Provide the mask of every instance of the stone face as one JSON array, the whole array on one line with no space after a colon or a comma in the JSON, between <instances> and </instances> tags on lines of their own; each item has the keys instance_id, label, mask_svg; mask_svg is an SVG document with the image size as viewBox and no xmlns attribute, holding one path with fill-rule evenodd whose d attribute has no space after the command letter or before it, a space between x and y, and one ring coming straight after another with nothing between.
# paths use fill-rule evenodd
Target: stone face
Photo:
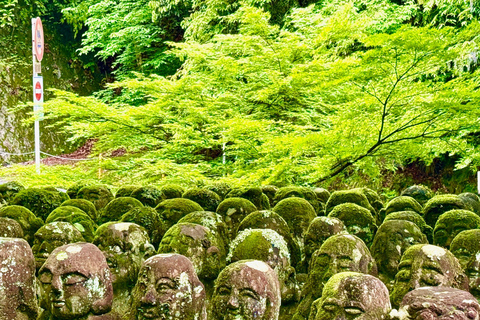
<instances>
[{"instance_id":1,"label":"stone face","mask_svg":"<svg viewBox=\"0 0 480 320\"><path fill-rule=\"evenodd\" d=\"M45 310L49 315L49 319L85 319L91 315L101 315L109 312L112 306L113 292L111 274L104 255L95 245L87 243L75 243L56 248L50 255L38 273L38 278L41 283L45 296Z\"/></svg>"},{"instance_id":2,"label":"stone face","mask_svg":"<svg viewBox=\"0 0 480 320\"><path fill-rule=\"evenodd\" d=\"M61 206L50 213L46 220L46 224L47 223L58 221L63 221L68 222L72 224L79 230L86 241L91 242L93 239L96 227L95 222L84 212L76 207L68 206Z\"/></svg>"},{"instance_id":3,"label":"stone face","mask_svg":"<svg viewBox=\"0 0 480 320\"><path fill-rule=\"evenodd\" d=\"M102 210L101 214L98 219L100 225L101 224L106 223L112 221L118 221L121 219L122 215L136 207L143 207L143 203L134 198L130 197L118 197L108 203L104 209Z\"/></svg>"},{"instance_id":4,"label":"stone face","mask_svg":"<svg viewBox=\"0 0 480 320\"><path fill-rule=\"evenodd\" d=\"M398 314L392 319L409 320L446 320L450 319L461 320L479 320L480 306L477 300L469 292L448 287L422 287L409 292L403 299Z\"/></svg>"},{"instance_id":5,"label":"stone face","mask_svg":"<svg viewBox=\"0 0 480 320\"><path fill-rule=\"evenodd\" d=\"M37 304L35 288L35 261L29 245L25 240L16 238L0 238L0 300L0 315L1 319L10 320L36 319L39 310Z\"/></svg>"},{"instance_id":6,"label":"stone face","mask_svg":"<svg viewBox=\"0 0 480 320\"><path fill-rule=\"evenodd\" d=\"M194 188L186 191L182 196L182 198L189 199L199 204L203 208L207 211L211 211L215 212L218 206L222 200L218 194L213 191L206 189L198 188Z\"/></svg>"},{"instance_id":7,"label":"stone face","mask_svg":"<svg viewBox=\"0 0 480 320\"><path fill-rule=\"evenodd\" d=\"M48 223L40 228L35 234L32 249L35 259L37 271L43 265L50 254L55 248L71 243L80 242L85 241L80 231L74 227L71 223L58 221L56 222Z\"/></svg>"},{"instance_id":8,"label":"stone face","mask_svg":"<svg viewBox=\"0 0 480 320\"><path fill-rule=\"evenodd\" d=\"M426 237L414 223L404 220L389 220L391 221L386 221L381 225L376 234L372 245L370 249L371 253L377 264L380 279L391 289L392 283L395 277L402 254L411 246L417 244L427 244L428 242Z\"/></svg>"},{"instance_id":9,"label":"stone face","mask_svg":"<svg viewBox=\"0 0 480 320\"><path fill-rule=\"evenodd\" d=\"M321 298L315 301L310 314L309 319L320 320L342 319L375 320L387 319L389 313L391 309L388 290L384 284L377 278L366 274L351 272L342 272L331 277L325 285Z\"/></svg>"},{"instance_id":10,"label":"stone face","mask_svg":"<svg viewBox=\"0 0 480 320\"><path fill-rule=\"evenodd\" d=\"M393 307L398 307L404 296L410 291L417 288L427 286L445 286L468 290L468 279L463 271L459 262L451 252L446 249L437 246L425 244L418 244L410 247L402 256L395 279L393 290L390 295L391 300Z\"/></svg>"},{"instance_id":11,"label":"stone face","mask_svg":"<svg viewBox=\"0 0 480 320\"><path fill-rule=\"evenodd\" d=\"M132 313L136 314L136 319L154 319L177 320L206 320L205 301L206 296L204 286L199 280L192 264L186 257L178 254L160 254L147 259L143 264L140 270L137 282L133 291L133 298Z\"/></svg>"},{"instance_id":12,"label":"stone face","mask_svg":"<svg viewBox=\"0 0 480 320\"><path fill-rule=\"evenodd\" d=\"M302 198L306 200L311 204L315 211L319 215L324 215L324 208L323 204L319 201L316 193L312 190L306 187L290 186L292 187L285 187L281 188L277 191L273 200L275 207L281 200L289 198L294 197Z\"/></svg>"},{"instance_id":13,"label":"stone face","mask_svg":"<svg viewBox=\"0 0 480 320\"><path fill-rule=\"evenodd\" d=\"M41 188L31 188L22 190L11 200L10 204L22 206L32 211L35 215L43 220L45 220L49 213L61 205L64 201L68 200L68 195L60 192L49 189Z\"/></svg>"},{"instance_id":14,"label":"stone face","mask_svg":"<svg viewBox=\"0 0 480 320\"><path fill-rule=\"evenodd\" d=\"M413 211L401 211L397 212L394 212L389 214L385 217L384 222L392 220L406 220L415 223L427 237L427 238L431 243L433 240L433 228L428 225L427 225L425 221L421 215Z\"/></svg>"},{"instance_id":15,"label":"stone face","mask_svg":"<svg viewBox=\"0 0 480 320\"><path fill-rule=\"evenodd\" d=\"M385 214L388 215L394 212L405 211L413 211L417 213L421 214L423 210L422 206L413 198L409 196L400 196L395 198L388 202L385 208Z\"/></svg>"},{"instance_id":16,"label":"stone face","mask_svg":"<svg viewBox=\"0 0 480 320\"><path fill-rule=\"evenodd\" d=\"M76 207L85 212L93 221L97 222L98 216L97 217L97 212L95 206L90 201L83 199L71 199L62 203L61 206L71 206Z\"/></svg>"},{"instance_id":17,"label":"stone face","mask_svg":"<svg viewBox=\"0 0 480 320\"><path fill-rule=\"evenodd\" d=\"M222 217L225 222L227 226L230 239L235 238L238 226L243 219L248 215L253 212L257 211L256 207L253 203L246 199L237 197L232 197L224 200L218 205L216 212Z\"/></svg>"},{"instance_id":18,"label":"stone face","mask_svg":"<svg viewBox=\"0 0 480 320\"><path fill-rule=\"evenodd\" d=\"M257 210L270 210L270 205L269 198L263 193L261 188L257 187L244 187L242 188L237 188L233 189L227 194L225 198L229 198L233 197L246 199L253 203L256 206Z\"/></svg>"},{"instance_id":19,"label":"stone face","mask_svg":"<svg viewBox=\"0 0 480 320\"><path fill-rule=\"evenodd\" d=\"M203 280L214 280L222 269L226 266L226 254L225 249L219 243L216 236L207 228L198 224L188 223L178 223L169 229L164 236L158 248L158 253L177 253L185 256L191 260L195 268L198 277Z\"/></svg>"},{"instance_id":20,"label":"stone face","mask_svg":"<svg viewBox=\"0 0 480 320\"><path fill-rule=\"evenodd\" d=\"M453 239L456 235L462 231L472 229L476 229L480 228L480 217L470 211L466 210L451 210L439 216L434 228L433 235L433 244L447 248L450 248L450 244Z\"/></svg>"},{"instance_id":21,"label":"stone face","mask_svg":"<svg viewBox=\"0 0 480 320\"><path fill-rule=\"evenodd\" d=\"M288 250L288 246L283 237L276 232L270 229L246 229L238 234L232 242L226 262L234 262L242 260L259 260L267 263L277 273L281 288L282 298L282 303L287 303L298 300L298 289L295 274L295 270L290 263L290 254Z\"/></svg>"},{"instance_id":22,"label":"stone face","mask_svg":"<svg viewBox=\"0 0 480 320\"><path fill-rule=\"evenodd\" d=\"M421 185L414 185L405 189L401 192L401 196L409 196L413 198L417 201L422 205L423 205L434 196L434 194L428 187Z\"/></svg>"},{"instance_id":23,"label":"stone face","mask_svg":"<svg viewBox=\"0 0 480 320\"><path fill-rule=\"evenodd\" d=\"M146 206L144 207L137 207L133 208L122 216L120 220L122 222L130 222L138 224L146 229L149 235L151 243L157 248L166 230L165 223L161 220L157 211L153 208Z\"/></svg>"},{"instance_id":24,"label":"stone face","mask_svg":"<svg viewBox=\"0 0 480 320\"><path fill-rule=\"evenodd\" d=\"M334 207L328 215L328 217L332 217L340 219L344 224L349 234L355 235L363 240L368 247L372 244L373 238L377 229L376 220L369 210L363 207L353 203L343 203Z\"/></svg>"},{"instance_id":25,"label":"stone face","mask_svg":"<svg viewBox=\"0 0 480 320\"><path fill-rule=\"evenodd\" d=\"M332 193L326 204L325 213L327 215L332 211L334 207L340 204L347 203L353 203L363 207L369 210L372 214L372 216L376 216L375 210L370 204L366 196L361 189L352 189L350 190L346 190L336 191Z\"/></svg>"},{"instance_id":26,"label":"stone face","mask_svg":"<svg viewBox=\"0 0 480 320\"><path fill-rule=\"evenodd\" d=\"M460 232L453 240L450 247L451 251L459 261L462 267L469 279L469 290L475 297L480 298L480 230L475 229Z\"/></svg>"},{"instance_id":27,"label":"stone face","mask_svg":"<svg viewBox=\"0 0 480 320\"><path fill-rule=\"evenodd\" d=\"M293 319L307 319L309 315L311 306L314 301L321 297L323 288L326 282L335 274L348 271L370 274L376 276L377 274L377 268L374 260L364 242L358 237L351 235L334 235L326 240L322 246L312 256L307 280L301 294L301 300Z\"/></svg>"},{"instance_id":28,"label":"stone face","mask_svg":"<svg viewBox=\"0 0 480 320\"><path fill-rule=\"evenodd\" d=\"M433 197L425 204L423 214L426 223L433 228L434 228L439 216L448 211L453 210L459 209L468 210L472 211L472 208L462 200L459 196L451 194L445 194L439 195Z\"/></svg>"},{"instance_id":29,"label":"stone face","mask_svg":"<svg viewBox=\"0 0 480 320\"><path fill-rule=\"evenodd\" d=\"M83 199L87 200L91 202L95 205L96 210L98 211L104 208L108 203L114 199L114 197L112 193L108 187L104 185L89 185L80 189L77 194L77 199Z\"/></svg>"},{"instance_id":30,"label":"stone face","mask_svg":"<svg viewBox=\"0 0 480 320\"><path fill-rule=\"evenodd\" d=\"M319 249L326 240L331 236L338 234L349 234L345 226L341 220L333 217L316 217L310 224L307 230L304 243L304 255L305 253L304 263L307 268L311 257L314 252Z\"/></svg>"},{"instance_id":31,"label":"stone face","mask_svg":"<svg viewBox=\"0 0 480 320\"><path fill-rule=\"evenodd\" d=\"M4 217L0 217L0 237L15 238L22 238L24 237L24 233L21 225L16 221L10 218Z\"/></svg>"},{"instance_id":32,"label":"stone face","mask_svg":"<svg viewBox=\"0 0 480 320\"><path fill-rule=\"evenodd\" d=\"M220 274L217 280L209 311L209 320L232 320L236 319L253 320L278 320L281 300L280 286L275 271L270 268L266 263L255 260L242 260L227 266Z\"/></svg>"}]
</instances>

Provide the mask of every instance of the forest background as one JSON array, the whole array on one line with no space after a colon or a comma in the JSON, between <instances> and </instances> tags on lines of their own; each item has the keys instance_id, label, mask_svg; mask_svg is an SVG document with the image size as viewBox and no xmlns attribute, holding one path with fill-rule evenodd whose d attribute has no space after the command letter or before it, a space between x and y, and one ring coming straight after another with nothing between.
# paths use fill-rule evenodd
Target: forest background
<instances>
[{"instance_id":1,"label":"forest background","mask_svg":"<svg viewBox=\"0 0 480 320\"><path fill-rule=\"evenodd\" d=\"M480 165L479 87L480 3L475 0L327 0L321 1L293 0L0 0L0 39L2 43L23 43L28 50L31 17L41 16L45 28L50 28L68 38L68 63L88 77L93 90L79 94L65 88L54 88L45 106L45 120L42 125L67 137L70 144L78 147L87 141L95 141L89 160L68 165L44 166L39 176L32 165L14 165L0 169L0 177L19 181L29 186L51 184L65 187L83 178L99 179L109 185L178 183L185 185L201 185L220 180L234 185L261 184L319 186L330 188L365 186L390 194L413 183L424 183L436 190L459 192L475 190L475 173ZM18 55L14 45L0 53L0 76L18 65L32 63ZM12 112L33 107L22 102ZM24 123L29 126L37 115L31 115Z\"/></svg>"}]
</instances>

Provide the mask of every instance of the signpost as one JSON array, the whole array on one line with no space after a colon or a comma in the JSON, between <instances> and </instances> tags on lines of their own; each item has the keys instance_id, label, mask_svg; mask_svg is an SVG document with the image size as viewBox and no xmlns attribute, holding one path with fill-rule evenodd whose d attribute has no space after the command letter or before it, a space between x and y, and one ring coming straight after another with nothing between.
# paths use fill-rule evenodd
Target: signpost
<instances>
[{"instance_id":1,"label":"signpost","mask_svg":"<svg viewBox=\"0 0 480 320\"><path fill-rule=\"evenodd\" d=\"M33 90L34 112L37 118L34 125L35 145L35 161L37 173L40 173L40 126L39 122L43 117L43 106L44 96L43 92L44 88L43 83L43 77L38 75L41 71L41 63L44 53L44 34L41 19L37 17L32 19L32 46L33 80Z\"/></svg>"}]
</instances>

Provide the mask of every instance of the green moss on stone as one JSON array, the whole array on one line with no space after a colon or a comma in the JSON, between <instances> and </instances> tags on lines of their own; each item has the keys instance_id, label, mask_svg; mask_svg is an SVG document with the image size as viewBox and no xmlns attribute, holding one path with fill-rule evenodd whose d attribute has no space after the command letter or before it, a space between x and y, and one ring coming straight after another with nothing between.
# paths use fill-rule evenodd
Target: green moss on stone
<instances>
[{"instance_id":1,"label":"green moss on stone","mask_svg":"<svg viewBox=\"0 0 480 320\"><path fill-rule=\"evenodd\" d=\"M367 197L365 195L360 189L353 189L349 190L345 190L337 191L333 192L327 202L325 212L327 216L331 212L334 207L340 204L347 203L353 203L363 207L369 210L372 214L372 216L376 216L376 212L374 208L370 204Z\"/></svg>"},{"instance_id":2,"label":"green moss on stone","mask_svg":"<svg viewBox=\"0 0 480 320\"><path fill-rule=\"evenodd\" d=\"M43 220L45 220L49 213L53 210L58 207L66 200L68 200L68 195L60 193L57 191L51 191L43 189L37 188L29 188L21 191L15 196L11 202L12 205L17 205L25 207L32 211L35 215Z\"/></svg>"},{"instance_id":3,"label":"green moss on stone","mask_svg":"<svg viewBox=\"0 0 480 320\"><path fill-rule=\"evenodd\" d=\"M92 202L89 201L84 199L71 199L62 203L61 206L71 206L76 207L80 209L90 216L91 219L96 222L98 217L97 215L97 211L95 207Z\"/></svg>"},{"instance_id":4,"label":"green moss on stone","mask_svg":"<svg viewBox=\"0 0 480 320\"><path fill-rule=\"evenodd\" d=\"M261 188L257 187L243 187L241 188L237 188L233 189L227 194L226 198L238 197L246 199L253 203L256 206L257 210L266 210L270 209L270 205L268 197L263 193Z\"/></svg>"},{"instance_id":5,"label":"green moss on stone","mask_svg":"<svg viewBox=\"0 0 480 320\"><path fill-rule=\"evenodd\" d=\"M224 182L216 182L218 183L214 183L205 187L205 189L212 191L219 195L222 200L225 199L226 195L230 192L232 188L226 183Z\"/></svg>"},{"instance_id":6,"label":"green moss on stone","mask_svg":"<svg viewBox=\"0 0 480 320\"><path fill-rule=\"evenodd\" d=\"M127 186L123 186L118 189L115 195L115 198L124 197L130 197L133 191L134 191L139 188L139 186L129 185Z\"/></svg>"},{"instance_id":7,"label":"green moss on stone","mask_svg":"<svg viewBox=\"0 0 480 320\"><path fill-rule=\"evenodd\" d=\"M423 210L422 206L413 198L409 196L400 196L393 199L387 203L385 210L386 215L388 215L394 212L403 211L413 211L418 213L421 214Z\"/></svg>"},{"instance_id":8,"label":"green moss on stone","mask_svg":"<svg viewBox=\"0 0 480 320\"><path fill-rule=\"evenodd\" d=\"M282 200L288 198L293 197L297 197L302 198L306 200L311 204L315 211L317 215L323 215L323 206L318 200L316 193L312 190L306 187L289 186L291 187L283 187L278 190L273 201L275 206Z\"/></svg>"},{"instance_id":9,"label":"green moss on stone","mask_svg":"<svg viewBox=\"0 0 480 320\"><path fill-rule=\"evenodd\" d=\"M470 192L466 192L458 195L465 203L471 207L474 213L480 216L480 198L475 194Z\"/></svg>"},{"instance_id":10,"label":"green moss on stone","mask_svg":"<svg viewBox=\"0 0 480 320\"><path fill-rule=\"evenodd\" d=\"M130 197L120 197L110 201L101 213L98 220L100 224L103 224L110 221L119 221L123 215L130 210L135 207L143 207L143 204L138 200L134 198Z\"/></svg>"},{"instance_id":11,"label":"green moss on stone","mask_svg":"<svg viewBox=\"0 0 480 320\"><path fill-rule=\"evenodd\" d=\"M135 223L145 228L150 238L152 244L157 248L163 236L166 231L166 228L158 213L154 208L141 206L143 207L135 207L130 210L123 215L120 219L121 222L130 222Z\"/></svg>"},{"instance_id":12,"label":"green moss on stone","mask_svg":"<svg viewBox=\"0 0 480 320\"><path fill-rule=\"evenodd\" d=\"M462 231L467 230L480 228L480 217L474 213L470 211L466 210L451 210L440 215L435 225L433 236L433 244L441 246L449 249L451 242L456 235Z\"/></svg>"},{"instance_id":13,"label":"green moss on stone","mask_svg":"<svg viewBox=\"0 0 480 320\"><path fill-rule=\"evenodd\" d=\"M204 209L197 203L191 200L183 198L176 198L174 199L168 199L161 202L155 209L158 213L160 217L165 224L165 228L168 229L176 223L183 217L188 214L192 212L199 211L204 211Z\"/></svg>"},{"instance_id":14,"label":"green moss on stone","mask_svg":"<svg viewBox=\"0 0 480 320\"><path fill-rule=\"evenodd\" d=\"M387 215L384 221L385 222L391 220L406 220L415 223L420 229L427 237L428 241L431 243L433 240L433 228L426 224L426 223L422 216L416 212L412 211L397 211L399 212L394 212Z\"/></svg>"},{"instance_id":15,"label":"green moss on stone","mask_svg":"<svg viewBox=\"0 0 480 320\"><path fill-rule=\"evenodd\" d=\"M28 209L24 207L16 205L11 205L0 208L0 217L4 217L12 219L18 222L21 226L23 230L24 235L24 239L32 246L33 245L34 237L35 232L44 224L42 218L36 217L34 213Z\"/></svg>"},{"instance_id":16,"label":"green moss on stone","mask_svg":"<svg viewBox=\"0 0 480 320\"><path fill-rule=\"evenodd\" d=\"M426 186L422 185L414 185L405 189L401 192L401 196L409 196L413 198L423 206L424 204L434 196L434 194L432 190Z\"/></svg>"},{"instance_id":17,"label":"green moss on stone","mask_svg":"<svg viewBox=\"0 0 480 320\"><path fill-rule=\"evenodd\" d=\"M316 213L314 207L305 199L296 197L292 197L281 200L272 210L277 213L286 221L290 228L297 242L302 249L303 246L303 238L312 220L316 217Z\"/></svg>"},{"instance_id":18,"label":"green moss on stone","mask_svg":"<svg viewBox=\"0 0 480 320\"><path fill-rule=\"evenodd\" d=\"M108 203L114 199L114 197L112 193L108 187L104 185L89 185L91 186L86 186L80 189L77 194L77 199L84 199L89 201L93 203L97 211L97 212L103 209Z\"/></svg>"},{"instance_id":19,"label":"green moss on stone","mask_svg":"<svg viewBox=\"0 0 480 320\"><path fill-rule=\"evenodd\" d=\"M143 205L151 207L155 207L166 198L160 189L157 188L152 186L145 186L136 189L132 192L130 196L140 201Z\"/></svg>"},{"instance_id":20,"label":"green moss on stone","mask_svg":"<svg viewBox=\"0 0 480 320\"><path fill-rule=\"evenodd\" d=\"M78 192L84 187L98 184L98 182L94 180L87 179L85 180L81 180L76 182L71 186L67 189L67 193L71 199L76 199L77 197Z\"/></svg>"},{"instance_id":21,"label":"green moss on stone","mask_svg":"<svg viewBox=\"0 0 480 320\"><path fill-rule=\"evenodd\" d=\"M183 194L185 191L181 186L173 184L168 184L161 187L160 186L160 190L163 194L165 199L181 198Z\"/></svg>"},{"instance_id":22,"label":"green moss on stone","mask_svg":"<svg viewBox=\"0 0 480 320\"><path fill-rule=\"evenodd\" d=\"M274 200L275 196L279 189L275 186L271 185L265 185L261 187L262 192L268 197L271 208L272 207L274 206Z\"/></svg>"},{"instance_id":23,"label":"green moss on stone","mask_svg":"<svg viewBox=\"0 0 480 320\"><path fill-rule=\"evenodd\" d=\"M0 185L0 205L4 204L8 204L14 197L17 193L25 189L25 187L19 183L14 181L9 181Z\"/></svg>"},{"instance_id":24,"label":"green moss on stone","mask_svg":"<svg viewBox=\"0 0 480 320\"><path fill-rule=\"evenodd\" d=\"M221 201L220 196L214 192L210 190L199 188L193 188L186 191L182 196L182 198L189 199L199 204L204 210L209 211L216 212L217 208Z\"/></svg>"},{"instance_id":25,"label":"green moss on stone","mask_svg":"<svg viewBox=\"0 0 480 320\"><path fill-rule=\"evenodd\" d=\"M433 228L439 216L444 213L451 210L460 209L468 210L472 211L472 208L461 199L458 195L450 194L444 194L435 196L428 201L425 205L423 212L423 216L426 223Z\"/></svg>"},{"instance_id":26,"label":"green moss on stone","mask_svg":"<svg viewBox=\"0 0 480 320\"><path fill-rule=\"evenodd\" d=\"M317 197L318 201L319 201L325 205L327 202L331 194L330 193L327 189L321 188L316 188L312 191L314 191Z\"/></svg>"},{"instance_id":27,"label":"green moss on stone","mask_svg":"<svg viewBox=\"0 0 480 320\"><path fill-rule=\"evenodd\" d=\"M62 206L52 211L45 221L47 223L58 221L68 222L75 226L75 228L79 230L84 238L88 242L92 242L94 237L96 226L95 222L83 211L77 207L69 206Z\"/></svg>"}]
</instances>

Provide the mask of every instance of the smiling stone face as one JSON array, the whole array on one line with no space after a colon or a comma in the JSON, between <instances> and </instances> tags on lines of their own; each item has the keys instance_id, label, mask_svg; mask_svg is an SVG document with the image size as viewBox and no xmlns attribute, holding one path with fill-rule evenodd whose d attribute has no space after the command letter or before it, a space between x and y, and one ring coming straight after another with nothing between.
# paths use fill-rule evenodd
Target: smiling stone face
<instances>
[{"instance_id":1,"label":"smiling stone face","mask_svg":"<svg viewBox=\"0 0 480 320\"><path fill-rule=\"evenodd\" d=\"M368 320L374 319L377 320L386 319L391 307L388 294L388 290L384 284L378 279L372 276L360 273L348 272L344 272L335 275L327 282L323 290L322 297L314 303L309 319L320 320L340 320L345 319Z\"/></svg>"},{"instance_id":2,"label":"smiling stone face","mask_svg":"<svg viewBox=\"0 0 480 320\"><path fill-rule=\"evenodd\" d=\"M266 263L255 260L242 260L227 266L220 274L216 282L209 315L209 320L277 320L281 302L280 286L275 271L269 267Z\"/></svg>"},{"instance_id":3,"label":"smiling stone face","mask_svg":"<svg viewBox=\"0 0 480 320\"><path fill-rule=\"evenodd\" d=\"M398 318L402 320L447 320L451 319L460 320L479 320L480 306L476 299L469 292L457 289L446 287L422 287L414 290L408 293L404 298L400 306L400 310Z\"/></svg>"},{"instance_id":4,"label":"smiling stone face","mask_svg":"<svg viewBox=\"0 0 480 320\"><path fill-rule=\"evenodd\" d=\"M52 319L83 319L91 314L99 315L109 312L112 306L113 294L110 271L105 258L103 254L95 245L87 243L77 243L63 246L55 249L50 255L40 270L38 277L42 285L45 295L46 310L50 313Z\"/></svg>"},{"instance_id":5,"label":"smiling stone face","mask_svg":"<svg viewBox=\"0 0 480 320\"><path fill-rule=\"evenodd\" d=\"M395 278L394 288L390 295L393 307L398 307L404 296L410 291L420 287L429 286L443 286L468 289L468 280L461 267L458 261L452 253L446 249L437 246L422 244L418 244L410 247L403 255L399 264L398 272Z\"/></svg>"},{"instance_id":6,"label":"smiling stone face","mask_svg":"<svg viewBox=\"0 0 480 320\"><path fill-rule=\"evenodd\" d=\"M199 280L192 264L186 257L176 254L160 254L147 259L142 266L140 270L137 283L133 291L133 307L132 311L136 314L136 319L141 320L147 319L180 320L205 320L205 292L203 284Z\"/></svg>"}]
</instances>

